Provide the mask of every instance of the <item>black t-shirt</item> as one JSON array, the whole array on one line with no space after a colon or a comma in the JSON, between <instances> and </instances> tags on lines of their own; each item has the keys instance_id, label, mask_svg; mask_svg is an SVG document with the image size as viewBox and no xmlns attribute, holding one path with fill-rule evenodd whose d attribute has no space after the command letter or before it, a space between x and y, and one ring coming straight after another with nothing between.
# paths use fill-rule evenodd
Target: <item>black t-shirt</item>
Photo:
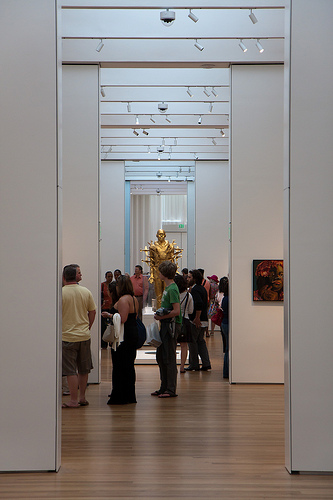
<instances>
[{"instance_id":1,"label":"black t-shirt","mask_svg":"<svg viewBox=\"0 0 333 500\"><path fill-rule=\"evenodd\" d=\"M199 310L201 311L200 318L201 321L208 321L207 310L207 303L208 305L207 298L207 292L205 288L201 285L194 285L191 290L191 294L193 298L194 304L194 308L193 312L189 317L191 321L193 321L196 315L196 311Z\"/></svg>"}]
</instances>

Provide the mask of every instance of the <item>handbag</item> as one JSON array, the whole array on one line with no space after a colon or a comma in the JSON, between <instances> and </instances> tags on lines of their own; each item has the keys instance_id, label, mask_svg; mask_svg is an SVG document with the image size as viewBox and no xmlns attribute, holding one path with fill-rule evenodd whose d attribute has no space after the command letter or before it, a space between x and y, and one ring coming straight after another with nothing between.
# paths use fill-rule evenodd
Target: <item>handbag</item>
<instances>
[{"instance_id":1,"label":"handbag","mask_svg":"<svg viewBox=\"0 0 333 500\"><path fill-rule=\"evenodd\" d=\"M182 321L180 333L177 338L177 342L179 343L192 342L192 334L191 323L189 319L185 317L186 308L187 308L188 297L188 293L187 292L186 299L186 300L184 308L184 314L182 318Z\"/></svg>"},{"instance_id":2,"label":"handbag","mask_svg":"<svg viewBox=\"0 0 333 500\"><path fill-rule=\"evenodd\" d=\"M216 324L216 325L221 326L222 321L223 317L223 313L222 309L218 308L215 314L211 317L211 321Z\"/></svg>"},{"instance_id":3,"label":"handbag","mask_svg":"<svg viewBox=\"0 0 333 500\"><path fill-rule=\"evenodd\" d=\"M109 323L104 333L102 338L104 342L107 342L111 344L114 342L115 338L115 332L113 323Z\"/></svg>"},{"instance_id":4,"label":"handbag","mask_svg":"<svg viewBox=\"0 0 333 500\"><path fill-rule=\"evenodd\" d=\"M136 349L140 349L144 344L146 342L147 334L146 328L142 321L137 316L136 321L138 333L138 339L136 347Z\"/></svg>"}]
</instances>

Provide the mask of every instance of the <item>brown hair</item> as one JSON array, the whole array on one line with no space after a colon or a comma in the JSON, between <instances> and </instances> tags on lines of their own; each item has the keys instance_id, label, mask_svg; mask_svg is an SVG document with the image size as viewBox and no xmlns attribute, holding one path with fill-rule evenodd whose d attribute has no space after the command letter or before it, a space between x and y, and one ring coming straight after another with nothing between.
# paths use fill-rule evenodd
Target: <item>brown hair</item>
<instances>
[{"instance_id":1,"label":"brown hair","mask_svg":"<svg viewBox=\"0 0 333 500\"><path fill-rule=\"evenodd\" d=\"M177 265L174 263L170 261L163 261L159 266L159 268L158 268L162 275L166 277L167 279L171 279L172 280L175 276L177 269Z\"/></svg>"},{"instance_id":2,"label":"brown hair","mask_svg":"<svg viewBox=\"0 0 333 500\"><path fill-rule=\"evenodd\" d=\"M129 277L124 275L122 275L118 278L117 283L117 290L118 296L119 298L124 295L129 295L134 296L134 292L132 283Z\"/></svg>"}]
</instances>

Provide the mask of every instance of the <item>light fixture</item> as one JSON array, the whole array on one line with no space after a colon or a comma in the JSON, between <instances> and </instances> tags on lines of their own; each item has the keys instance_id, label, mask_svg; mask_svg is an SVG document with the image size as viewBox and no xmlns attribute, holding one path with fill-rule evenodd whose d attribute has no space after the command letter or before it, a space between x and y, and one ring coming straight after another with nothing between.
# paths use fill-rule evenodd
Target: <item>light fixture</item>
<instances>
[{"instance_id":1,"label":"light fixture","mask_svg":"<svg viewBox=\"0 0 333 500\"><path fill-rule=\"evenodd\" d=\"M213 104L215 103L211 102L210 101L209 112L212 113L213 109Z\"/></svg>"},{"instance_id":2,"label":"light fixture","mask_svg":"<svg viewBox=\"0 0 333 500\"><path fill-rule=\"evenodd\" d=\"M168 108L168 104L164 102L162 102L158 104L158 108L161 113L165 113L166 112Z\"/></svg>"},{"instance_id":3,"label":"light fixture","mask_svg":"<svg viewBox=\"0 0 333 500\"><path fill-rule=\"evenodd\" d=\"M174 23L175 19L175 12L168 9L167 9L164 11L160 12L160 19L163 25L169 27L167 26L171 26Z\"/></svg>"},{"instance_id":4,"label":"light fixture","mask_svg":"<svg viewBox=\"0 0 333 500\"><path fill-rule=\"evenodd\" d=\"M143 129L143 135L144 133L147 137L149 134L149 132L147 130Z\"/></svg>"},{"instance_id":5,"label":"light fixture","mask_svg":"<svg viewBox=\"0 0 333 500\"><path fill-rule=\"evenodd\" d=\"M127 112L130 113L131 111L131 104L129 101L127 104Z\"/></svg>"},{"instance_id":6,"label":"light fixture","mask_svg":"<svg viewBox=\"0 0 333 500\"><path fill-rule=\"evenodd\" d=\"M198 119L198 122L197 122L200 126L202 122L202 116L200 115Z\"/></svg>"},{"instance_id":7,"label":"light fixture","mask_svg":"<svg viewBox=\"0 0 333 500\"><path fill-rule=\"evenodd\" d=\"M195 161L196 160L198 160L198 156L197 153L193 153Z\"/></svg>"},{"instance_id":8,"label":"light fixture","mask_svg":"<svg viewBox=\"0 0 333 500\"><path fill-rule=\"evenodd\" d=\"M165 119L168 123L171 123L171 121L168 117L168 114L167 116L166 114Z\"/></svg>"},{"instance_id":9,"label":"light fixture","mask_svg":"<svg viewBox=\"0 0 333 500\"><path fill-rule=\"evenodd\" d=\"M190 90L190 87L187 88L187 93L191 99L193 96L193 95Z\"/></svg>"},{"instance_id":10,"label":"light fixture","mask_svg":"<svg viewBox=\"0 0 333 500\"><path fill-rule=\"evenodd\" d=\"M259 39L258 38L256 42L256 46L261 54L262 53L264 52L264 49L262 45L261 44Z\"/></svg>"},{"instance_id":11,"label":"light fixture","mask_svg":"<svg viewBox=\"0 0 333 500\"><path fill-rule=\"evenodd\" d=\"M147 153L150 154L151 152L150 146L148 146Z\"/></svg>"},{"instance_id":12,"label":"light fixture","mask_svg":"<svg viewBox=\"0 0 333 500\"><path fill-rule=\"evenodd\" d=\"M217 144L214 138L212 138L212 142L215 147Z\"/></svg>"},{"instance_id":13,"label":"light fixture","mask_svg":"<svg viewBox=\"0 0 333 500\"><path fill-rule=\"evenodd\" d=\"M177 138L174 138L174 146L177 146Z\"/></svg>"},{"instance_id":14,"label":"light fixture","mask_svg":"<svg viewBox=\"0 0 333 500\"><path fill-rule=\"evenodd\" d=\"M110 146L108 150L108 153L111 153L112 151L112 146Z\"/></svg>"},{"instance_id":15,"label":"light fixture","mask_svg":"<svg viewBox=\"0 0 333 500\"><path fill-rule=\"evenodd\" d=\"M225 133L223 129L222 128L220 132L222 137L225 137Z\"/></svg>"},{"instance_id":16,"label":"light fixture","mask_svg":"<svg viewBox=\"0 0 333 500\"><path fill-rule=\"evenodd\" d=\"M244 44L243 41L243 39L240 39L239 46L245 54L245 51L246 53L248 49L247 48Z\"/></svg>"},{"instance_id":17,"label":"light fixture","mask_svg":"<svg viewBox=\"0 0 333 500\"><path fill-rule=\"evenodd\" d=\"M204 87L203 93L208 97L210 97L210 93L208 91L206 87Z\"/></svg>"},{"instance_id":18,"label":"light fixture","mask_svg":"<svg viewBox=\"0 0 333 500\"><path fill-rule=\"evenodd\" d=\"M159 152L158 155L157 159L160 161L161 160L161 156Z\"/></svg>"},{"instance_id":19,"label":"light fixture","mask_svg":"<svg viewBox=\"0 0 333 500\"><path fill-rule=\"evenodd\" d=\"M101 86L100 92L103 98L104 97L106 96L105 92L104 87Z\"/></svg>"},{"instance_id":20,"label":"light fixture","mask_svg":"<svg viewBox=\"0 0 333 500\"><path fill-rule=\"evenodd\" d=\"M162 141L162 145L165 146L165 138L163 138Z\"/></svg>"},{"instance_id":21,"label":"light fixture","mask_svg":"<svg viewBox=\"0 0 333 500\"><path fill-rule=\"evenodd\" d=\"M217 92L216 92L214 87L213 86L211 91L212 93L216 98L218 96Z\"/></svg>"},{"instance_id":22,"label":"light fixture","mask_svg":"<svg viewBox=\"0 0 333 500\"><path fill-rule=\"evenodd\" d=\"M192 13L192 9L189 9L189 13L188 16L192 21L196 23L199 19L196 15Z\"/></svg>"},{"instance_id":23,"label":"light fixture","mask_svg":"<svg viewBox=\"0 0 333 500\"><path fill-rule=\"evenodd\" d=\"M133 133L134 135L139 136L139 134L134 128Z\"/></svg>"},{"instance_id":24,"label":"light fixture","mask_svg":"<svg viewBox=\"0 0 333 500\"><path fill-rule=\"evenodd\" d=\"M139 119L138 115L136 115L135 124L138 125L139 125Z\"/></svg>"},{"instance_id":25,"label":"light fixture","mask_svg":"<svg viewBox=\"0 0 333 500\"><path fill-rule=\"evenodd\" d=\"M172 153L172 147L170 144L169 149L169 153Z\"/></svg>"},{"instance_id":26,"label":"light fixture","mask_svg":"<svg viewBox=\"0 0 333 500\"><path fill-rule=\"evenodd\" d=\"M171 181L171 177L169 177L168 180L169 184ZM170 156L169 154L169 158L170 160Z\"/></svg>"},{"instance_id":27,"label":"light fixture","mask_svg":"<svg viewBox=\"0 0 333 500\"><path fill-rule=\"evenodd\" d=\"M150 116L150 120L152 123L156 123L156 122L153 118L151 114Z\"/></svg>"},{"instance_id":28,"label":"light fixture","mask_svg":"<svg viewBox=\"0 0 333 500\"><path fill-rule=\"evenodd\" d=\"M96 48L96 51L99 52L101 51L104 46L103 40L101 39L100 38L100 42Z\"/></svg>"},{"instance_id":29,"label":"light fixture","mask_svg":"<svg viewBox=\"0 0 333 500\"><path fill-rule=\"evenodd\" d=\"M168 156L168 160L171 160L171 153L169 152ZM170 181L171 180L167 181L170 182Z\"/></svg>"},{"instance_id":30,"label":"light fixture","mask_svg":"<svg viewBox=\"0 0 333 500\"><path fill-rule=\"evenodd\" d=\"M198 42L196 38L195 41L194 45L198 50L203 51L204 49L204 47L199 43Z\"/></svg>"},{"instance_id":31,"label":"light fixture","mask_svg":"<svg viewBox=\"0 0 333 500\"><path fill-rule=\"evenodd\" d=\"M254 9L250 9L250 12L249 17L253 24L255 24L259 21L258 20L255 15L252 11Z\"/></svg>"}]
</instances>

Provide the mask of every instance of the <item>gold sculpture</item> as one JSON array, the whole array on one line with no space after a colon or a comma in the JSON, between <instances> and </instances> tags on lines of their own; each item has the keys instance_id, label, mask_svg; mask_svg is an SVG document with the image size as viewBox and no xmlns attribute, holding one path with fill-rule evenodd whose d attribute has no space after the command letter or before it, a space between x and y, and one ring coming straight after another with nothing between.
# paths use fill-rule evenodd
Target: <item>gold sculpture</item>
<instances>
[{"instance_id":1,"label":"gold sculpture","mask_svg":"<svg viewBox=\"0 0 333 500\"><path fill-rule=\"evenodd\" d=\"M157 239L153 244L153 241L149 242L144 249L139 250L146 253L146 260L142 259L142 261L148 264L150 268L150 275L149 282L154 284L155 291L157 302L157 309L161 306L162 295L165 287L164 281L159 278L159 270L158 268L161 263L167 260L177 263L178 258L181 257L182 250L175 243L174 239L171 244L166 238L166 234L163 229L159 229L156 234Z\"/></svg>"}]
</instances>

